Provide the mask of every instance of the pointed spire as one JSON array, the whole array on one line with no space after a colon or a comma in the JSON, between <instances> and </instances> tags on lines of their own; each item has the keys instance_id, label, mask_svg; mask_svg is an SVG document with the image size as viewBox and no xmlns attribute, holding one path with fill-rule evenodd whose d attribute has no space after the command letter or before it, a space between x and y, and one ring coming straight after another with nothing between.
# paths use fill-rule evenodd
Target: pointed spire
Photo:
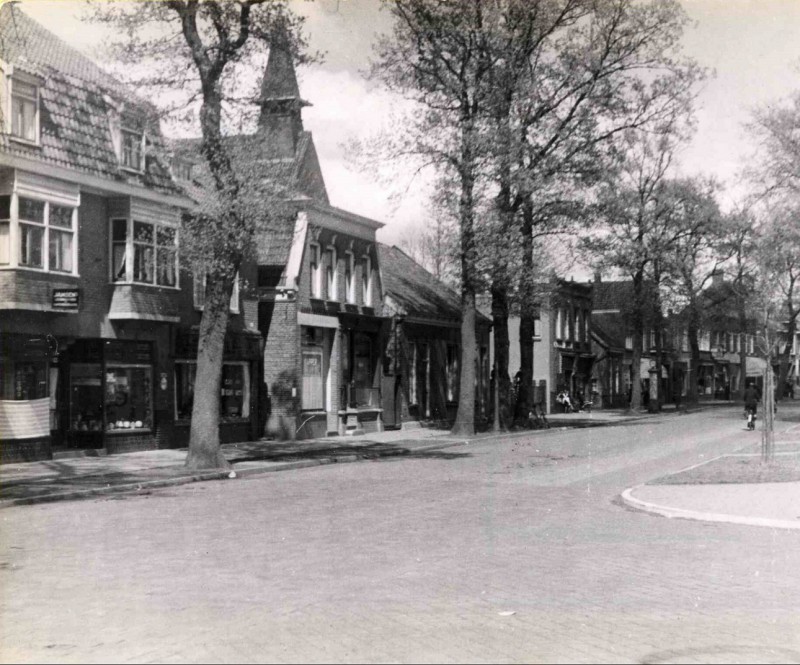
<instances>
[{"instance_id":1,"label":"pointed spire","mask_svg":"<svg viewBox=\"0 0 800 665\"><path fill-rule=\"evenodd\" d=\"M300 94L291 55L282 44L275 44L270 50L267 64L262 82L259 101L262 105L271 101L278 101L297 100L304 104L300 98Z\"/></svg>"},{"instance_id":2,"label":"pointed spire","mask_svg":"<svg viewBox=\"0 0 800 665\"><path fill-rule=\"evenodd\" d=\"M260 131L267 134L271 149L277 156L294 158L300 135L303 130L302 117L302 107L310 104L301 99L292 57L285 35L279 34L273 39L261 87L261 92L258 102L261 107L259 122Z\"/></svg>"}]
</instances>

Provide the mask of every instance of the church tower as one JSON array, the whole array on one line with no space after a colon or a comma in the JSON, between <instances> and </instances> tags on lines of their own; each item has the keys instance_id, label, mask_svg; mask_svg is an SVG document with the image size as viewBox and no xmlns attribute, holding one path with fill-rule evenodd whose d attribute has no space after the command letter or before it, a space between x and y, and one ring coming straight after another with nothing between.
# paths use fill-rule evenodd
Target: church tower
<instances>
[{"instance_id":1,"label":"church tower","mask_svg":"<svg viewBox=\"0 0 800 665\"><path fill-rule=\"evenodd\" d=\"M261 108L259 120L259 131L264 133L274 157L283 158L294 158L303 128L302 119L302 108L311 104L301 99L291 54L284 42L278 40L271 46L258 101Z\"/></svg>"}]
</instances>

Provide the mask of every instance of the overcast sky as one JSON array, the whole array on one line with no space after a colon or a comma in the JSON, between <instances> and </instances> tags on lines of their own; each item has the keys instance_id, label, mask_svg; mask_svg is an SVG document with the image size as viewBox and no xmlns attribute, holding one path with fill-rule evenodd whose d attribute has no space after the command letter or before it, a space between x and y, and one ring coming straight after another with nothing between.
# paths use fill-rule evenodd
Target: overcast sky
<instances>
[{"instance_id":1,"label":"overcast sky","mask_svg":"<svg viewBox=\"0 0 800 665\"><path fill-rule=\"evenodd\" d=\"M701 173L716 176L728 186L727 203L736 198L739 171L753 149L744 126L753 107L780 99L800 87L800 0L683 0L683 5L695 25L685 33L684 51L717 74L705 84L698 101L696 137L681 157L681 168L685 174ZM332 204L377 219L387 225L378 238L391 244L411 228L426 223L426 207L417 183L402 183L408 190L399 202L389 200L388 191L361 173L351 170L344 156L344 142L376 132L392 101L368 87L361 73L368 61L376 33L387 29L388 19L376 0L303 0L295 3L296 9L308 17L307 30L312 48L325 52L325 63L299 71L301 94L314 105L304 111L305 128L312 130ZM21 7L37 21L80 50L95 58L100 35L78 21L84 6L79 0L23 0Z\"/></svg>"}]
</instances>

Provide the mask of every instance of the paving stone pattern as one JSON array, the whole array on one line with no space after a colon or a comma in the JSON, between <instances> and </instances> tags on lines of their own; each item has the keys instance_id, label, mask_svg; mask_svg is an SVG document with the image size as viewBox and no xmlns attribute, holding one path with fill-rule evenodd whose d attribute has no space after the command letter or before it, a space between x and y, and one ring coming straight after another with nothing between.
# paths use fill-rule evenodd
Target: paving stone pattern
<instances>
[{"instance_id":1,"label":"paving stone pattern","mask_svg":"<svg viewBox=\"0 0 800 665\"><path fill-rule=\"evenodd\" d=\"M117 496L78 502L13 507L0 512L0 662L800 662L800 532L664 519L623 508L614 502L621 489L750 443L728 412L650 420L644 424L545 434L503 442L478 442L412 457L398 457L170 488L139 496Z\"/></svg>"}]
</instances>

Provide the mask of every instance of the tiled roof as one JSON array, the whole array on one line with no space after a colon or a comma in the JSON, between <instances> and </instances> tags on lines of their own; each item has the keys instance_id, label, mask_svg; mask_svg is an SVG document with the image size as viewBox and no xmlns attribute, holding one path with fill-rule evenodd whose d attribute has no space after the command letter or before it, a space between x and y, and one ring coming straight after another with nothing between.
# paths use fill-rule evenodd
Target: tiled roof
<instances>
[{"instance_id":1,"label":"tiled roof","mask_svg":"<svg viewBox=\"0 0 800 665\"><path fill-rule=\"evenodd\" d=\"M384 292L398 305L403 315L424 318L461 321L461 307L459 295L433 276L433 275L398 248L378 243L378 255ZM479 313L479 319L486 319L483 315Z\"/></svg>"},{"instance_id":2,"label":"tiled roof","mask_svg":"<svg viewBox=\"0 0 800 665\"><path fill-rule=\"evenodd\" d=\"M607 346L624 349L627 333L627 328L621 315L617 314L592 314L591 323L592 331L598 335Z\"/></svg>"},{"instance_id":3,"label":"tiled roof","mask_svg":"<svg viewBox=\"0 0 800 665\"><path fill-rule=\"evenodd\" d=\"M7 134L0 135L0 151L101 177L150 187L169 192L177 191L162 156L163 142L156 122L148 123L145 173L140 175L121 170L111 139L110 118L120 103L140 116L150 115L152 109L125 90L123 86L90 60L38 24L9 2L0 7L0 59L46 80L41 90L40 126L41 146L32 146L10 140Z\"/></svg>"},{"instance_id":4,"label":"tiled roof","mask_svg":"<svg viewBox=\"0 0 800 665\"><path fill-rule=\"evenodd\" d=\"M313 149L313 142L310 132L304 131L300 133L295 157L290 160L276 159L272 153L272 147L269 141L257 141L258 134L225 137L225 144L234 156L238 152L244 155L248 163L255 165L262 160L271 177L279 177L286 180L287 197L308 196L312 198L318 198L313 191L307 191L304 169L306 160ZM171 140L170 144L175 155L189 160L194 164L192 182L180 181L180 185L190 197L201 204L206 197L214 198L209 171L205 159L200 153L201 138L196 138ZM323 196L323 202L327 203L327 196ZM257 149L260 154L253 154Z\"/></svg>"}]
</instances>

